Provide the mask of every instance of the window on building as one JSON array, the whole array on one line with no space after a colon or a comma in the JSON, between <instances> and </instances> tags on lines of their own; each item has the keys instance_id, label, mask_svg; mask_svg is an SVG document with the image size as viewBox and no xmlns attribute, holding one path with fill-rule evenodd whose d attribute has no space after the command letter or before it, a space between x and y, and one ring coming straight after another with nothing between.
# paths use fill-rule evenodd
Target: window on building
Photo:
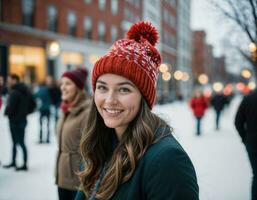
<instances>
[{"instance_id":1,"label":"window on building","mask_svg":"<svg viewBox=\"0 0 257 200\"><path fill-rule=\"evenodd\" d=\"M90 17L85 17L84 20L84 37L88 39L92 39L92 21Z\"/></svg>"},{"instance_id":2,"label":"window on building","mask_svg":"<svg viewBox=\"0 0 257 200\"><path fill-rule=\"evenodd\" d=\"M68 14L68 19L67 17L68 23L68 34L74 36L76 36L76 17L75 13L70 11Z\"/></svg>"},{"instance_id":3,"label":"window on building","mask_svg":"<svg viewBox=\"0 0 257 200\"><path fill-rule=\"evenodd\" d=\"M0 0L0 21L3 21L3 12L2 8L3 8L2 4L2 0Z\"/></svg>"},{"instance_id":4,"label":"window on building","mask_svg":"<svg viewBox=\"0 0 257 200\"><path fill-rule=\"evenodd\" d=\"M118 0L112 0L111 3L111 9L113 15L114 13L114 15L118 13Z\"/></svg>"},{"instance_id":5,"label":"window on building","mask_svg":"<svg viewBox=\"0 0 257 200\"><path fill-rule=\"evenodd\" d=\"M35 4L34 0L22 0L22 24L28 26L33 27L34 25L34 10Z\"/></svg>"},{"instance_id":6,"label":"window on building","mask_svg":"<svg viewBox=\"0 0 257 200\"><path fill-rule=\"evenodd\" d=\"M139 8L140 6L140 1L138 0L134 0L134 4L136 8Z\"/></svg>"},{"instance_id":7,"label":"window on building","mask_svg":"<svg viewBox=\"0 0 257 200\"><path fill-rule=\"evenodd\" d=\"M87 4L89 4L93 1L91 0L85 0L83 1Z\"/></svg>"},{"instance_id":8,"label":"window on building","mask_svg":"<svg viewBox=\"0 0 257 200\"><path fill-rule=\"evenodd\" d=\"M117 41L118 32L117 27L113 25L112 27L111 25L111 37L113 43L116 39Z\"/></svg>"},{"instance_id":9,"label":"window on building","mask_svg":"<svg viewBox=\"0 0 257 200\"><path fill-rule=\"evenodd\" d=\"M105 26L104 22L98 22L98 40L101 41L105 41L105 35L106 33Z\"/></svg>"},{"instance_id":10,"label":"window on building","mask_svg":"<svg viewBox=\"0 0 257 200\"><path fill-rule=\"evenodd\" d=\"M98 0L99 8L99 10L104 10L105 9L106 1L107 0Z\"/></svg>"},{"instance_id":11,"label":"window on building","mask_svg":"<svg viewBox=\"0 0 257 200\"><path fill-rule=\"evenodd\" d=\"M55 6L53 5L49 5L48 8L47 12L48 20L48 30L55 32L57 31L57 10Z\"/></svg>"}]
</instances>

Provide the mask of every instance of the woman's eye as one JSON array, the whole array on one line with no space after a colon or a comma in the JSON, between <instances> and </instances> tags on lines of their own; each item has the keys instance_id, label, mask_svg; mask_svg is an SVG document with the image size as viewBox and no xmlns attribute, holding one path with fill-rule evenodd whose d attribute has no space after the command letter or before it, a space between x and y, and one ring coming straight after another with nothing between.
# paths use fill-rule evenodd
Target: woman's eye
<instances>
[{"instance_id":1,"label":"woman's eye","mask_svg":"<svg viewBox=\"0 0 257 200\"><path fill-rule=\"evenodd\" d=\"M130 89L126 88L121 88L118 90L122 93L126 93L130 92Z\"/></svg>"},{"instance_id":2,"label":"woman's eye","mask_svg":"<svg viewBox=\"0 0 257 200\"><path fill-rule=\"evenodd\" d=\"M98 90L103 91L107 89L106 87L102 85L98 85L97 88Z\"/></svg>"}]
</instances>

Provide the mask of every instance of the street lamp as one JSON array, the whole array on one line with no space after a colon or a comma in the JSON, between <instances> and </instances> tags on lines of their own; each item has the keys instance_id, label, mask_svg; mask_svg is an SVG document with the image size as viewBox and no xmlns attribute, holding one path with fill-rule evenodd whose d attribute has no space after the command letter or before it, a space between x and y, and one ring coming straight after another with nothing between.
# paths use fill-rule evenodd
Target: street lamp
<instances>
[{"instance_id":1,"label":"street lamp","mask_svg":"<svg viewBox=\"0 0 257 200\"><path fill-rule=\"evenodd\" d=\"M177 70L174 74L174 78L177 80L181 80L183 76L183 72L182 72L179 70Z\"/></svg>"},{"instance_id":2,"label":"street lamp","mask_svg":"<svg viewBox=\"0 0 257 200\"><path fill-rule=\"evenodd\" d=\"M165 81L169 81L171 79L171 75L170 72L164 72L162 75L162 79Z\"/></svg>"},{"instance_id":3,"label":"street lamp","mask_svg":"<svg viewBox=\"0 0 257 200\"><path fill-rule=\"evenodd\" d=\"M168 66L166 65L168 64L162 63L159 68L159 71L162 73L164 73L168 71Z\"/></svg>"},{"instance_id":4,"label":"street lamp","mask_svg":"<svg viewBox=\"0 0 257 200\"><path fill-rule=\"evenodd\" d=\"M249 44L249 48L252 55L253 60L255 61L257 57L257 47L256 43L252 42Z\"/></svg>"},{"instance_id":5,"label":"street lamp","mask_svg":"<svg viewBox=\"0 0 257 200\"><path fill-rule=\"evenodd\" d=\"M50 58L54 58L59 55L60 51L60 46L58 42L54 41L53 41L49 43L48 42L47 48L47 52Z\"/></svg>"},{"instance_id":6,"label":"street lamp","mask_svg":"<svg viewBox=\"0 0 257 200\"><path fill-rule=\"evenodd\" d=\"M224 87L222 83L221 82L217 82L213 84L213 90L216 92L218 92L222 91L223 87Z\"/></svg>"},{"instance_id":7,"label":"street lamp","mask_svg":"<svg viewBox=\"0 0 257 200\"><path fill-rule=\"evenodd\" d=\"M205 74L200 74L198 78L199 83L203 85L207 84L209 80L208 76Z\"/></svg>"},{"instance_id":8,"label":"street lamp","mask_svg":"<svg viewBox=\"0 0 257 200\"><path fill-rule=\"evenodd\" d=\"M241 72L241 76L245 78L245 79L249 79L250 78L252 74L251 74L250 70L246 69L243 69Z\"/></svg>"},{"instance_id":9,"label":"street lamp","mask_svg":"<svg viewBox=\"0 0 257 200\"><path fill-rule=\"evenodd\" d=\"M252 81L248 83L248 85L249 89L254 90L256 87L256 83Z\"/></svg>"},{"instance_id":10,"label":"street lamp","mask_svg":"<svg viewBox=\"0 0 257 200\"><path fill-rule=\"evenodd\" d=\"M186 72L184 72L182 77L182 81L188 81L190 77L188 73Z\"/></svg>"}]
</instances>

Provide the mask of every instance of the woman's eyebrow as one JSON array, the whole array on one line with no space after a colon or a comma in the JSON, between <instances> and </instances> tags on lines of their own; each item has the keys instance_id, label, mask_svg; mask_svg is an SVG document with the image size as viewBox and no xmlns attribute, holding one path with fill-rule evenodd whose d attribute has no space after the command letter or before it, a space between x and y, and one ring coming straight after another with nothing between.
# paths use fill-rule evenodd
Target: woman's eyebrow
<instances>
[{"instance_id":1,"label":"woman's eyebrow","mask_svg":"<svg viewBox=\"0 0 257 200\"><path fill-rule=\"evenodd\" d=\"M121 82L115 83L119 86L125 85L129 85L133 87L133 88L137 88L136 87L133 83L126 81L125 82ZM97 83L107 85L107 83L101 80L97 80L96 84Z\"/></svg>"},{"instance_id":2,"label":"woman's eyebrow","mask_svg":"<svg viewBox=\"0 0 257 200\"><path fill-rule=\"evenodd\" d=\"M135 88L136 88L136 86L130 82L126 82L128 81L124 82L120 82L116 85L122 86L120 85L129 85Z\"/></svg>"},{"instance_id":3,"label":"woman's eyebrow","mask_svg":"<svg viewBox=\"0 0 257 200\"><path fill-rule=\"evenodd\" d=\"M99 80L98 79L96 83L104 84L107 85L107 83L103 81Z\"/></svg>"}]
</instances>

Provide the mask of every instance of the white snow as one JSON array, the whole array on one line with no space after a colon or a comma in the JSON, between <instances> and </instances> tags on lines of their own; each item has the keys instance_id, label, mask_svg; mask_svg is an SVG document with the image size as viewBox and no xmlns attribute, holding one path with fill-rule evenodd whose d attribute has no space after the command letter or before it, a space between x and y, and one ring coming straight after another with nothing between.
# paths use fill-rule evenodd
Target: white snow
<instances>
[{"instance_id":1,"label":"white snow","mask_svg":"<svg viewBox=\"0 0 257 200\"><path fill-rule=\"evenodd\" d=\"M244 147L234 127L234 118L237 107L241 98L236 98L226 110L221 117L221 127L220 131L216 131L214 127L215 117L214 112L211 107L207 112L202 122L202 134L199 138L195 134L195 121L187 102L175 102L171 104L154 106L154 111L168 122L174 129L175 136L182 145L189 155L195 167L198 179L200 190L200 200L250 200L251 174L251 170L248 158ZM17 172L12 169L4 169L0 166L0 200L57 200L57 189L54 183L56 148L56 143L54 133L52 133L51 144L37 144L39 132L38 113L29 116L26 137L26 143L28 147L29 157L29 172ZM11 157L11 143L8 122L1 112L0 115L0 160L2 165L8 163ZM18 156L20 161L21 154L19 151Z\"/></svg>"}]
</instances>

